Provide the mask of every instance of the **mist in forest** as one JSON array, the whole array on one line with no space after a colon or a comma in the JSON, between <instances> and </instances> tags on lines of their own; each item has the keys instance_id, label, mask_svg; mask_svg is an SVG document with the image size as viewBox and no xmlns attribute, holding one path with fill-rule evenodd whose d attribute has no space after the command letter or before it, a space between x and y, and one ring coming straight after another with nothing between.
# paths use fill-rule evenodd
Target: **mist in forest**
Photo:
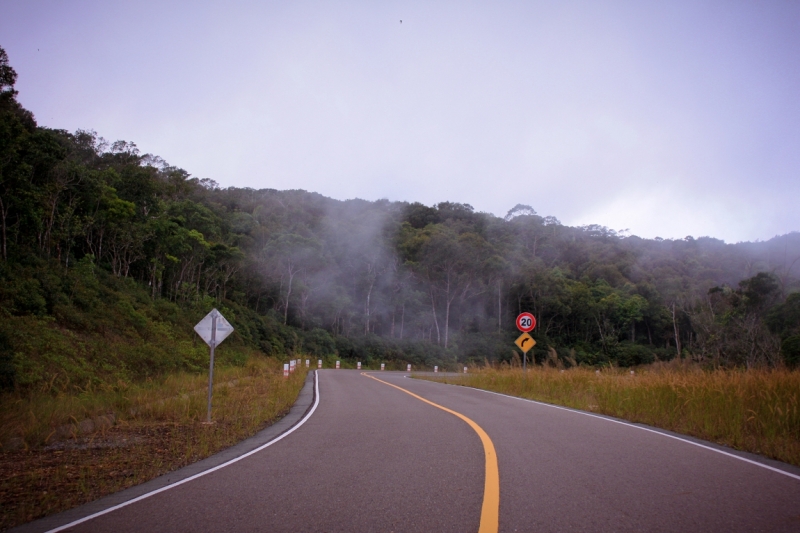
<instances>
[{"instance_id":1,"label":"mist in forest","mask_svg":"<svg viewBox=\"0 0 800 533\"><path fill-rule=\"evenodd\" d=\"M681 357L716 366L796 365L800 360L800 233L792 232L763 241L730 244L716 238L648 239L597 224L564 225L546 205L515 204L502 217L456 202L338 200L308 191L223 187L209 178L200 179L127 141L108 142L95 131L42 128L16 98L16 74L1 48L2 84L0 104L3 133L0 202L0 254L2 258L0 304L12 316L53 317L62 327L93 330L84 315L100 302L100 287L120 292L119 327L132 320L143 333L148 320L171 322L217 306L234 317L238 340L275 356L298 352L360 359L419 362L514 361L515 315L526 310L536 315L534 359L572 365L641 364ZM150 320L133 304L149 309Z\"/></svg>"}]
</instances>

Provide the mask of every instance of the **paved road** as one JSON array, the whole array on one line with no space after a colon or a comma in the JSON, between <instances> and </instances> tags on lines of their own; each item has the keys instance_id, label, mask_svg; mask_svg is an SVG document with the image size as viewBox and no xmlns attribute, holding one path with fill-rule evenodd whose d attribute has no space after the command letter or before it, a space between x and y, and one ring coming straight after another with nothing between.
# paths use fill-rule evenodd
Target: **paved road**
<instances>
[{"instance_id":1,"label":"paved road","mask_svg":"<svg viewBox=\"0 0 800 533\"><path fill-rule=\"evenodd\" d=\"M485 449L476 431L462 420L397 389L351 370L326 370L319 373L319 406L303 425L281 441L230 466L74 527L71 531L295 531L336 532L373 531L478 531L484 497ZM374 372L375 376L470 418L488 434L495 447L500 480L499 531L561 531L800 531L800 480L657 433L566 410L473 390L405 378L402 373ZM799 469L785 468L796 475Z\"/></svg>"}]
</instances>

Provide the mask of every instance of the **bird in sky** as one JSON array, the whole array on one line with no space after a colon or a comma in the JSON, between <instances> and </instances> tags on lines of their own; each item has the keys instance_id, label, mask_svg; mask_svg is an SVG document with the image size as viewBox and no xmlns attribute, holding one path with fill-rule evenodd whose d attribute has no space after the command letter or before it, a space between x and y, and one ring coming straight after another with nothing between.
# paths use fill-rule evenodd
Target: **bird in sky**
<instances>
[{"instance_id":1,"label":"bird in sky","mask_svg":"<svg viewBox=\"0 0 800 533\"><path fill-rule=\"evenodd\" d=\"M400 20L401 25L402 24L402 20Z\"/></svg>"}]
</instances>

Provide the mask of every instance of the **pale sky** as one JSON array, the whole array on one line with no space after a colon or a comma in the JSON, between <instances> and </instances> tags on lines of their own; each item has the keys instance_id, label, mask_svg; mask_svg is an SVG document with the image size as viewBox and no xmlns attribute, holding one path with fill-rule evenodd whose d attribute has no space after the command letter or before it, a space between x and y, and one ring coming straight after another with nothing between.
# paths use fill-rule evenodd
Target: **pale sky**
<instances>
[{"instance_id":1,"label":"pale sky","mask_svg":"<svg viewBox=\"0 0 800 533\"><path fill-rule=\"evenodd\" d=\"M0 41L18 75L19 100L45 126L69 130L92 129L110 141L127 140L200 178L211 178L223 186L308 190L339 199L355 198L418 201L429 205L444 201L463 202L501 217L518 202L572 225L596 223L645 237L713 236L731 242L762 239L800 229L800 1L764 1L495 2L161 2L0 0Z\"/></svg>"}]
</instances>

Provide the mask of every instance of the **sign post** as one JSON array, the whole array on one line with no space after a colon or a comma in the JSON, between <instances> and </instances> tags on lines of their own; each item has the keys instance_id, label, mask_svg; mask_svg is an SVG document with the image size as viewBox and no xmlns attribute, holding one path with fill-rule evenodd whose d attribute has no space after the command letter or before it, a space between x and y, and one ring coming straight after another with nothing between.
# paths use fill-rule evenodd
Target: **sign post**
<instances>
[{"instance_id":1,"label":"sign post","mask_svg":"<svg viewBox=\"0 0 800 533\"><path fill-rule=\"evenodd\" d=\"M210 347L210 363L208 393L207 404L207 423L211 423L211 413L213 382L213 376L215 347L224 341L234 330L234 329L215 307L211 312L202 319L194 328L197 333Z\"/></svg>"},{"instance_id":2,"label":"sign post","mask_svg":"<svg viewBox=\"0 0 800 533\"><path fill-rule=\"evenodd\" d=\"M536 325L536 319L531 313L523 312L516 318L516 326L523 334L514 342L523 352L523 370L526 371L527 353L536 343L535 341L528 333L534 329Z\"/></svg>"}]
</instances>

